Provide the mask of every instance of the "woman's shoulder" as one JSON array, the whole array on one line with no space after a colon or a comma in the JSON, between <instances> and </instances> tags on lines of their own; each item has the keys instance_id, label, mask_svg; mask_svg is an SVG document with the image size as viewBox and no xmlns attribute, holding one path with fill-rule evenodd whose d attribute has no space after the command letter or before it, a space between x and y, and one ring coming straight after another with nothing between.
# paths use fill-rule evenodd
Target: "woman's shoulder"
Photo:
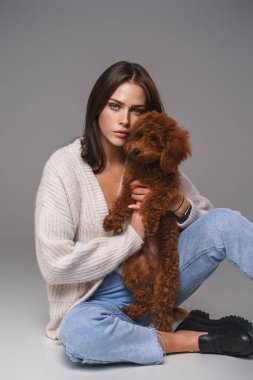
<instances>
[{"instance_id":1,"label":"woman's shoulder","mask_svg":"<svg viewBox=\"0 0 253 380\"><path fill-rule=\"evenodd\" d=\"M76 138L74 141L56 150L50 155L45 164L44 168L44 172L50 171L54 171L60 173L62 173L69 170L74 171L78 169L78 167L82 166L82 170L85 170L89 164L85 163L81 156L81 138Z\"/></svg>"},{"instance_id":2,"label":"woman's shoulder","mask_svg":"<svg viewBox=\"0 0 253 380\"><path fill-rule=\"evenodd\" d=\"M64 163L70 161L73 154L76 156L80 153L81 153L81 145L80 140L79 138L74 141L55 150L49 157L46 163L47 164L57 163L58 164L62 162Z\"/></svg>"}]
</instances>

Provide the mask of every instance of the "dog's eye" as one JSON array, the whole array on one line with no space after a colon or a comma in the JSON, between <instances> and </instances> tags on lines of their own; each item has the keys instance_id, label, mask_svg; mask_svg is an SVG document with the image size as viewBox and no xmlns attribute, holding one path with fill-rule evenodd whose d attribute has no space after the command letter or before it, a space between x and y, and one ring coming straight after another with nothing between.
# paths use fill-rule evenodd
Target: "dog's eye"
<instances>
[{"instance_id":1,"label":"dog's eye","mask_svg":"<svg viewBox=\"0 0 253 380\"><path fill-rule=\"evenodd\" d=\"M159 140L157 136L158 135L150 135L150 140L154 142L158 142Z\"/></svg>"}]
</instances>

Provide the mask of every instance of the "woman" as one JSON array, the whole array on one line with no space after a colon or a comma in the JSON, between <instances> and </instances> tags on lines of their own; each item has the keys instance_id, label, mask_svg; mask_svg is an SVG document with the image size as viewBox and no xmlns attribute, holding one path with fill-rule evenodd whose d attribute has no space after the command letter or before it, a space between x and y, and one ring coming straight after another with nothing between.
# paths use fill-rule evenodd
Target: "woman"
<instances>
[{"instance_id":1,"label":"woman","mask_svg":"<svg viewBox=\"0 0 253 380\"><path fill-rule=\"evenodd\" d=\"M118 194L125 163L123 146L134 123L143 113L153 110L165 112L154 82L144 68L137 64L122 61L110 66L97 80L88 99L85 128L83 137L56 151L46 163L36 199L35 225L36 229L36 250L39 267L47 284L50 318L46 331L49 338L61 341L68 356L75 362L98 364L104 363L131 362L142 364L160 364L165 354L179 352L208 352L247 356L253 354L253 329L250 323L239 318L212 321L203 313L192 312L189 318L178 327L175 333L159 332L152 327L152 317L149 315L135 322L121 312L121 307L131 304L132 298L121 280L120 267L125 260L140 249L145 238L142 220L139 211L140 204L150 190L139 179L132 183L133 212L130 221L125 226L124 233L119 236L103 231L103 221ZM181 191L176 202L170 205L169 211L174 212L181 230L178 247L180 262L180 287L177 300L178 305L191 295L226 257L252 280L253 270L251 257L253 244L253 225L238 212L226 209L214 209L210 201L201 195L189 179L181 171ZM148 242L155 253L155 237Z\"/></svg>"}]
</instances>

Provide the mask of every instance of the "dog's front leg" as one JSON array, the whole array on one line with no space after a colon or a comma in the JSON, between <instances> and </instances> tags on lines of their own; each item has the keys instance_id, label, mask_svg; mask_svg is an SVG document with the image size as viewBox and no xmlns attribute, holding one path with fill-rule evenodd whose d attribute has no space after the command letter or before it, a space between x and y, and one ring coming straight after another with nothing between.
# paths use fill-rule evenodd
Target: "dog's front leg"
<instances>
[{"instance_id":1,"label":"dog's front leg","mask_svg":"<svg viewBox=\"0 0 253 380\"><path fill-rule=\"evenodd\" d=\"M154 199L154 193L150 193L152 194L147 195L140 207L140 208L139 212L142 217L142 220L144 228L145 235L148 239L148 237L152 237L158 229L159 225L160 218L162 214L162 212L161 208L157 207L157 203Z\"/></svg>"},{"instance_id":2,"label":"dog's front leg","mask_svg":"<svg viewBox=\"0 0 253 380\"><path fill-rule=\"evenodd\" d=\"M161 186L156 190L153 189L151 193L147 195L141 206L140 213L143 217L143 221L145 233L145 236L150 237L154 235L158 228L160 219L167 211L171 205L178 199L178 189L169 189L165 186Z\"/></svg>"},{"instance_id":3,"label":"dog's front leg","mask_svg":"<svg viewBox=\"0 0 253 380\"><path fill-rule=\"evenodd\" d=\"M128 208L128 204L132 203L131 195L131 191L129 186L125 184L123 188L119 197L116 201L112 209L109 213L105 218L103 224L104 230L109 231L114 230L115 233L120 234L124 231L123 230L122 224L131 214L132 210Z\"/></svg>"}]
</instances>

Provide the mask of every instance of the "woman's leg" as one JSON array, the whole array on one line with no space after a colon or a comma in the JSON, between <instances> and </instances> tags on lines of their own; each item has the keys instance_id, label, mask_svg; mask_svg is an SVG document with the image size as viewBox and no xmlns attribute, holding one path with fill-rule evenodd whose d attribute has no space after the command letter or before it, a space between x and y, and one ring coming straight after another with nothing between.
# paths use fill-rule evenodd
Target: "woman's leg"
<instances>
[{"instance_id":1,"label":"woman's leg","mask_svg":"<svg viewBox=\"0 0 253 380\"><path fill-rule=\"evenodd\" d=\"M166 333L165 340L155 329L147 327L149 325L134 321L120 311L121 307L131 303L131 297L124 287L120 275L113 274L109 276L109 283L106 279L95 294L89 300L78 305L65 316L61 325L60 336L66 351L72 361L94 364L129 362L144 364L161 364L163 357L163 352L177 352L198 351L198 332L184 332L180 331L174 334ZM227 258L247 276L253 280L253 225L238 212L226 209L215 209L206 214L181 233L179 241L180 269L180 287L177 301L178 305L191 295L212 273L223 259Z\"/></svg>"},{"instance_id":2,"label":"woman's leg","mask_svg":"<svg viewBox=\"0 0 253 380\"><path fill-rule=\"evenodd\" d=\"M69 311L62 321L60 331L60 337L66 352L72 361L93 364L99 364L129 362L141 364L160 364L163 359L163 352L154 328L144 326L131 319L120 310L121 307L131 303L132 299L128 292L125 288L120 275L116 273L112 273L111 275L107 276L99 288L91 298L79 304Z\"/></svg>"},{"instance_id":3,"label":"woman's leg","mask_svg":"<svg viewBox=\"0 0 253 380\"><path fill-rule=\"evenodd\" d=\"M249 220L242 216L239 212L223 208L217 208L209 212L193 223L183 231L181 232L178 245L180 273L180 286L176 304L179 305L191 295L213 272L218 266L222 260L226 258L251 280L253 280L253 225Z\"/></svg>"}]
</instances>

